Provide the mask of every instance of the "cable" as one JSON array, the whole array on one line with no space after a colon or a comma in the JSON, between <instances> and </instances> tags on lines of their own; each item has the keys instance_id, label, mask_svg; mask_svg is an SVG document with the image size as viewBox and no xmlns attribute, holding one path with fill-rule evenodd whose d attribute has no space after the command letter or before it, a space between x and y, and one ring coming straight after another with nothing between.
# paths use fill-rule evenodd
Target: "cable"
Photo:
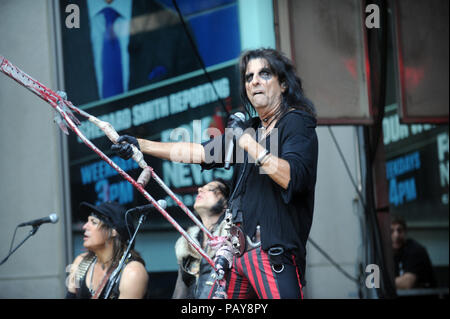
<instances>
[{"instance_id":1,"label":"cable","mask_svg":"<svg viewBox=\"0 0 450 319\"><path fill-rule=\"evenodd\" d=\"M229 116L229 111L227 110L225 105L222 99L218 93L211 77L209 73L206 69L204 62L201 56L193 38L188 29L181 12L176 1L177 0L172 0L172 2L177 12L185 32L190 42L192 48L195 54L206 77L211 84L216 95L226 115Z\"/></svg>"},{"instance_id":2,"label":"cable","mask_svg":"<svg viewBox=\"0 0 450 319\"><path fill-rule=\"evenodd\" d=\"M19 247L23 245L25 241L35 234L39 228L39 224L38 226L33 226L32 230L29 232L28 236L24 238L20 244L18 244L13 250L12 248L16 234L17 229L21 226L16 226L16 228L13 237L8 254L7 255L1 262L0 260L0 265L3 265L9 258Z\"/></svg>"},{"instance_id":3,"label":"cable","mask_svg":"<svg viewBox=\"0 0 450 319\"><path fill-rule=\"evenodd\" d=\"M17 230L19 227L20 226L16 226L12 239L10 247L8 254L11 252L14 241L16 234Z\"/></svg>"},{"instance_id":4,"label":"cable","mask_svg":"<svg viewBox=\"0 0 450 319\"><path fill-rule=\"evenodd\" d=\"M357 185L350 170L346 160L334 134L334 133L329 125L328 129L335 145L337 149L349 177L364 207L366 207L366 204L363 196L359 190Z\"/></svg>"},{"instance_id":5,"label":"cable","mask_svg":"<svg viewBox=\"0 0 450 319\"><path fill-rule=\"evenodd\" d=\"M6 257L1 261L0 260L0 265L1 265L7 261L10 256L10 253L11 255L13 245L17 230L19 227L20 226L16 226L12 239L9 250Z\"/></svg>"},{"instance_id":6,"label":"cable","mask_svg":"<svg viewBox=\"0 0 450 319\"><path fill-rule=\"evenodd\" d=\"M187 27L182 14L177 4L176 0L171 0L177 12L183 27L192 47L197 58L206 77L211 84L225 113L225 114L229 115L229 113L220 97L206 68L194 40L191 35ZM363 196L359 190L353 177L351 173L347 163L339 145L331 128L328 125L328 129L337 148L340 156L343 162L348 175L363 205L364 209L367 214L368 208L365 201ZM359 283L359 280L355 278L350 275L335 262L325 251L310 238L309 240L314 247L334 266L342 273L348 278L353 281ZM381 121L384 113L380 113L378 117L378 123L381 117Z\"/></svg>"},{"instance_id":7,"label":"cable","mask_svg":"<svg viewBox=\"0 0 450 319\"><path fill-rule=\"evenodd\" d=\"M379 78L372 79L371 83L378 88L378 99L373 98L373 103L378 111L373 128L374 126L374 133L372 139L372 144L371 146L374 151L372 154L371 161L374 161L382 130L382 123L385 113L385 106L387 79L387 30L388 26L387 13L387 3L383 0L378 0L373 2L379 2L377 5L382 8L381 15L381 28L375 31L377 35L371 35L377 39L373 40L379 46L379 50L371 50L372 55L371 60L379 70ZM376 92L375 88L371 89Z\"/></svg>"},{"instance_id":8,"label":"cable","mask_svg":"<svg viewBox=\"0 0 450 319\"><path fill-rule=\"evenodd\" d=\"M373 2L381 8L380 12L381 20L381 28L375 29L368 31L369 39L369 58L374 70L371 74L372 91L375 93L372 96L372 103L378 111L376 119L371 131L367 128L366 132L367 138L366 142L368 162L368 167L372 168L376 156L382 130L382 122L384 115L385 101L386 97L387 67L387 29L389 25L387 8L389 3L384 0L368 1ZM374 261L380 264L380 268L385 269L381 278L383 283L382 289L376 291L382 297L396 297L396 290L391 279L389 281L389 273L384 254L384 248L381 236L380 227L377 220L376 203L374 196L373 181L372 172L366 175L366 195L370 204L367 208L368 222L371 227L374 253Z\"/></svg>"},{"instance_id":9,"label":"cable","mask_svg":"<svg viewBox=\"0 0 450 319\"><path fill-rule=\"evenodd\" d=\"M127 210L125 214L125 221L127 229L129 236L129 238L133 238L132 237L130 229L128 222L128 215L130 211L131 210Z\"/></svg>"},{"instance_id":10,"label":"cable","mask_svg":"<svg viewBox=\"0 0 450 319\"><path fill-rule=\"evenodd\" d=\"M367 166L372 168L380 138L382 127L382 122L384 115L384 106L386 90L386 72L387 38L386 33L387 23L386 2L381 0L379 4L383 9L383 24L381 32L377 34L378 38L376 40L379 50L373 49L371 57L372 64L377 66L379 71L379 77L377 83L374 81L371 82L378 87L378 92L377 99L373 98L373 102L379 111L375 120L373 136L371 140L366 141ZM368 219L368 225L372 239L374 259L380 262L383 267L386 263L383 253L383 247L381 239L379 226L377 220L373 211L375 206L374 199L371 193L372 188L367 186L372 184L371 171L366 175L366 194L369 198L370 206L368 206L363 196L359 190L353 177L339 145L331 128L328 125L328 129L336 146L340 156L343 162L348 175L361 201L363 208ZM391 295L392 289L391 284L387 278L383 275L384 287L382 294Z\"/></svg>"},{"instance_id":11,"label":"cable","mask_svg":"<svg viewBox=\"0 0 450 319\"><path fill-rule=\"evenodd\" d=\"M191 35L187 27L182 14L177 4L176 0L171 0L178 14L180 20L194 52L201 66L206 77L213 87L214 91L218 98L225 113L225 114L230 115L224 104L222 100L217 92L209 73L207 71L202 58L199 52L194 40ZM348 278L351 280L359 283L359 280L355 278L350 275L343 269L321 248L310 238L311 244L334 266ZM363 197L356 184L351 173L337 141L330 127L329 126L329 130L335 144L342 159L348 174L361 200L361 202L365 205ZM240 184L243 175L242 173L236 186ZM233 198L237 188L236 187L231 197Z\"/></svg>"},{"instance_id":12,"label":"cable","mask_svg":"<svg viewBox=\"0 0 450 319\"><path fill-rule=\"evenodd\" d=\"M359 284L360 280L356 278L351 275L347 272L336 262L317 244L314 241L310 236L308 240L327 260L345 276L349 279Z\"/></svg>"}]
</instances>

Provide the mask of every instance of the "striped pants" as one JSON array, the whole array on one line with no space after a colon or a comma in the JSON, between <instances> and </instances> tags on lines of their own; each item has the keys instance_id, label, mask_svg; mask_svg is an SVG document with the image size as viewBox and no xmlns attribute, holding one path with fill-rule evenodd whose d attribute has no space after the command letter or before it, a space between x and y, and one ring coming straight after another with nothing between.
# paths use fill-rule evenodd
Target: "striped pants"
<instances>
[{"instance_id":1,"label":"striped pants","mask_svg":"<svg viewBox=\"0 0 450 319\"><path fill-rule=\"evenodd\" d=\"M294 256L285 253L282 257L282 265L274 265L267 252L258 247L245 253L240 257L233 257L233 268L228 272L227 283L228 284L227 291L228 299L252 299L256 298L263 299L303 299L302 287Z\"/></svg>"}]
</instances>

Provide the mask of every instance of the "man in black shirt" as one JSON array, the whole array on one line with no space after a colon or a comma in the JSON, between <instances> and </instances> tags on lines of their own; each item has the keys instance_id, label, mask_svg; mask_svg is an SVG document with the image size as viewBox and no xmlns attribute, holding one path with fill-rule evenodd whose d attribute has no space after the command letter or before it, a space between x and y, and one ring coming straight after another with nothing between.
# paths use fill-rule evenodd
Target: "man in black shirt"
<instances>
[{"instance_id":1,"label":"man in black shirt","mask_svg":"<svg viewBox=\"0 0 450 319\"><path fill-rule=\"evenodd\" d=\"M397 289L403 289L422 288L435 287L436 284L431 262L426 249L415 240L406 238L406 232L407 228L405 220L400 217L394 217L391 223L391 236L394 253L395 267L395 283Z\"/></svg>"},{"instance_id":2,"label":"man in black shirt","mask_svg":"<svg viewBox=\"0 0 450 319\"><path fill-rule=\"evenodd\" d=\"M234 166L232 197L229 206L232 211L234 225L239 226L247 240L243 251L233 258L232 267L227 278L228 285L227 292L229 298L303 298L302 287L305 283L306 245L312 223L318 152L318 143L315 130L316 122L314 105L304 96L301 82L290 60L276 50L268 49L259 49L242 53L240 61L241 94L246 113L251 119L244 121L232 114L227 127L233 129L238 146L231 162ZM186 143L162 143L122 136L112 148L126 159L132 156L130 143L140 148L143 153L169 160L201 164L205 170L224 166L228 133L202 144Z\"/></svg>"}]
</instances>

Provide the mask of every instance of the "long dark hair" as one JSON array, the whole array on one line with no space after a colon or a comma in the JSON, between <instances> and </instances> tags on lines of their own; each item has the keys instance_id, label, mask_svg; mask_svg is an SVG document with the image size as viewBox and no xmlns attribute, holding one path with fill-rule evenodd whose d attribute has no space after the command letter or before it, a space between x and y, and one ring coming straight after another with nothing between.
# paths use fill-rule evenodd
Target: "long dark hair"
<instances>
[{"instance_id":1,"label":"long dark hair","mask_svg":"<svg viewBox=\"0 0 450 319\"><path fill-rule=\"evenodd\" d=\"M222 196L219 200L211 209L212 212L216 214L220 214L224 211L228 204L228 199L230 191L230 188L228 182L221 178L216 178L211 182L217 182L218 185L217 190Z\"/></svg>"},{"instance_id":2,"label":"long dark hair","mask_svg":"<svg viewBox=\"0 0 450 319\"><path fill-rule=\"evenodd\" d=\"M112 233L113 229L108 225L101 220L100 226L100 230L107 234L107 240L112 239L113 249L113 253L112 262L109 269L113 269L117 267L123 255L127 248L128 244L121 236L117 231L117 235L114 237L112 237ZM137 261L141 263L145 266L145 262L142 258L138 252L133 249L130 250L131 256L130 260ZM95 256L95 252L89 251L87 257Z\"/></svg>"},{"instance_id":3,"label":"long dark hair","mask_svg":"<svg viewBox=\"0 0 450 319\"><path fill-rule=\"evenodd\" d=\"M247 96L245 85L245 74L247 66L250 60L258 58L265 59L271 72L278 77L280 85L284 83L286 89L282 95L281 107L280 109L279 116L281 116L287 112L290 108L293 108L305 111L315 117L316 117L316 111L313 104L304 94L301 80L296 74L295 68L291 61L283 54L276 50L268 48L259 49L246 51L241 54L239 66L241 86L241 96L246 113L251 117L255 115L256 113Z\"/></svg>"}]
</instances>

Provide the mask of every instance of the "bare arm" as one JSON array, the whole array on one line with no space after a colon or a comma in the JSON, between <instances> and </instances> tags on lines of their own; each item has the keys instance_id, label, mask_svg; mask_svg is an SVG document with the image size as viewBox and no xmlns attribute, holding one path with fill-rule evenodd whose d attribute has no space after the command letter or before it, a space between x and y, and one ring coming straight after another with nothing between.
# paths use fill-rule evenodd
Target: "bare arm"
<instances>
[{"instance_id":1,"label":"bare arm","mask_svg":"<svg viewBox=\"0 0 450 319\"><path fill-rule=\"evenodd\" d=\"M151 141L143 139L137 139L141 150L145 154L146 154L162 159L171 160L169 161L188 163L199 164L204 162L205 157L204 147L200 144L184 142L159 142Z\"/></svg>"},{"instance_id":2,"label":"bare arm","mask_svg":"<svg viewBox=\"0 0 450 319\"><path fill-rule=\"evenodd\" d=\"M414 274L410 272L407 272L402 275L398 277L395 278L395 282L397 290L398 289L410 289L414 288L417 278L418 277Z\"/></svg>"},{"instance_id":3,"label":"bare arm","mask_svg":"<svg viewBox=\"0 0 450 319\"><path fill-rule=\"evenodd\" d=\"M276 155L269 154L261 167L269 176L272 180L282 187L282 188L287 189L290 181L290 167L289 163L285 160L275 156ZM239 141L239 146L245 150L255 161L264 149L259 143L248 134L243 134Z\"/></svg>"},{"instance_id":4,"label":"bare arm","mask_svg":"<svg viewBox=\"0 0 450 319\"><path fill-rule=\"evenodd\" d=\"M141 299L145 297L147 290L148 280L148 276L147 272L145 268L141 263L136 261L133 261L126 265L124 270L120 281L119 288L120 293L119 295L119 299Z\"/></svg>"},{"instance_id":5,"label":"bare arm","mask_svg":"<svg viewBox=\"0 0 450 319\"><path fill-rule=\"evenodd\" d=\"M74 262L70 265L70 268L69 275L66 282L66 286L68 287L68 291L71 293L76 293L77 285L80 284L76 282L76 280L75 275L77 270L80 263L87 254L88 253L83 253L75 258Z\"/></svg>"}]
</instances>

